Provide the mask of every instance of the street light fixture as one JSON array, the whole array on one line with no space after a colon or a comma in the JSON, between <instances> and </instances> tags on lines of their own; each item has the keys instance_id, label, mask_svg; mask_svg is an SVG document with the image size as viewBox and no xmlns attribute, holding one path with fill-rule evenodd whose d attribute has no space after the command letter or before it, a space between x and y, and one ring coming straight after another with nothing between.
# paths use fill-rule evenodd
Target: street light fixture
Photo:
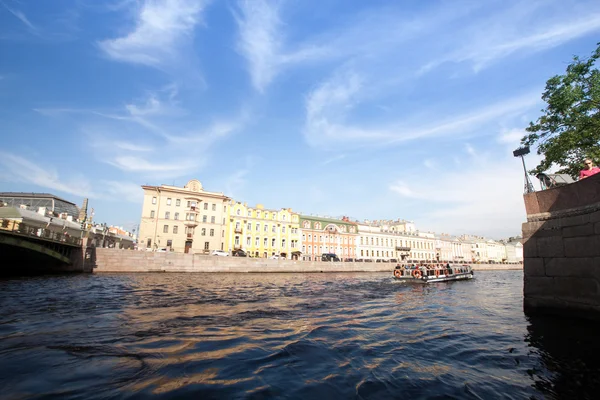
<instances>
[{"instance_id":1,"label":"street light fixture","mask_svg":"<svg viewBox=\"0 0 600 400\"><path fill-rule=\"evenodd\" d=\"M524 156L530 153L530 149L529 146L523 146L513 151L514 158L515 157L519 157L521 158L524 170L525 180L524 189L524 193L530 193L535 192L535 191L530 179L525 165Z\"/></svg>"}]
</instances>

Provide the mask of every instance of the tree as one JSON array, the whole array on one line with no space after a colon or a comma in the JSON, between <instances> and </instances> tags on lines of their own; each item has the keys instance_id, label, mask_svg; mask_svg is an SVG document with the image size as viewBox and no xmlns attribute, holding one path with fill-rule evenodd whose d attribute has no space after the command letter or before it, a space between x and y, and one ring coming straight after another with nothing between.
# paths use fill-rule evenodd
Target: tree
<instances>
[{"instance_id":1,"label":"tree","mask_svg":"<svg viewBox=\"0 0 600 400\"><path fill-rule=\"evenodd\" d=\"M575 179L582 168L582 163L585 158L591 158L596 164L600 159L600 72L595 66L597 61L600 57L600 42L598 47L589 59L583 60L575 56L572 63L568 66L564 75L558 75L548 79L542 98L547 104L546 108L542 110L543 114L535 123L531 122L525 130L530 133L521 139L522 145L537 146L537 153L544 156L541 162L530 172L535 174L547 171L553 164L559 167L558 173L567 173Z\"/></svg>"}]
</instances>

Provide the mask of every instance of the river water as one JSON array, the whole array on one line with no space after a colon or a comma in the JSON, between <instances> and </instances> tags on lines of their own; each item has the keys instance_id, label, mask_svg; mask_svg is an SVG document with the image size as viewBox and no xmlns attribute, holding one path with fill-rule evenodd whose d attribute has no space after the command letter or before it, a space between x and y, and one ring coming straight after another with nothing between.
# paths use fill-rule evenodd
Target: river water
<instances>
[{"instance_id":1,"label":"river water","mask_svg":"<svg viewBox=\"0 0 600 400\"><path fill-rule=\"evenodd\" d=\"M139 398L199 399L264 398L315 399L340 398L379 399L385 398L428 399L440 398L473 399L512 398L598 398L600 386L600 330L592 324L555 318L527 318L522 311L522 271L492 271L477 273L474 280L424 286L393 281L388 274L121 274L79 275L5 279L0 282L0 399L58 398L62 399Z\"/></svg>"}]
</instances>

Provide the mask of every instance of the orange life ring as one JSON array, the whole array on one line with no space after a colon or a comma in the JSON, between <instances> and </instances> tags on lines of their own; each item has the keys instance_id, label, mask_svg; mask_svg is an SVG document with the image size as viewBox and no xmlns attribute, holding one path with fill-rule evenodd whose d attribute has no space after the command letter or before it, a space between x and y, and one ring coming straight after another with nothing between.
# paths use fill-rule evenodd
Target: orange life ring
<instances>
[{"instance_id":1,"label":"orange life ring","mask_svg":"<svg viewBox=\"0 0 600 400\"><path fill-rule=\"evenodd\" d=\"M435 272L436 279L437 278L439 277L439 269L436 269Z\"/></svg>"},{"instance_id":2,"label":"orange life ring","mask_svg":"<svg viewBox=\"0 0 600 400\"><path fill-rule=\"evenodd\" d=\"M419 279L420 279L422 275L420 270L416 269L413 273L413 277Z\"/></svg>"},{"instance_id":3,"label":"orange life ring","mask_svg":"<svg viewBox=\"0 0 600 400\"><path fill-rule=\"evenodd\" d=\"M399 278L400 277L402 276L402 272L398 269L394 270L394 276Z\"/></svg>"}]
</instances>

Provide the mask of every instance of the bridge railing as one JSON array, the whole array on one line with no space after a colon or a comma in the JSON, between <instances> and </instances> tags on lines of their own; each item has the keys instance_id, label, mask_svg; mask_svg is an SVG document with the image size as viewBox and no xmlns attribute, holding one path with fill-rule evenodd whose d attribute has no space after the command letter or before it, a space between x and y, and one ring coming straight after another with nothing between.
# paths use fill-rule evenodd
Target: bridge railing
<instances>
[{"instance_id":1,"label":"bridge railing","mask_svg":"<svg viewBox=\"0 0 600 400\"><path fill-rule=\"evenodd\" d=\"M15 220L3 219L0 218L0 230L10 232L15 234L37 238L45 240L73 245L81 245L82 239L70 235L66 232L53 230L20 222Z\"/></svg>"}]
</instances>

